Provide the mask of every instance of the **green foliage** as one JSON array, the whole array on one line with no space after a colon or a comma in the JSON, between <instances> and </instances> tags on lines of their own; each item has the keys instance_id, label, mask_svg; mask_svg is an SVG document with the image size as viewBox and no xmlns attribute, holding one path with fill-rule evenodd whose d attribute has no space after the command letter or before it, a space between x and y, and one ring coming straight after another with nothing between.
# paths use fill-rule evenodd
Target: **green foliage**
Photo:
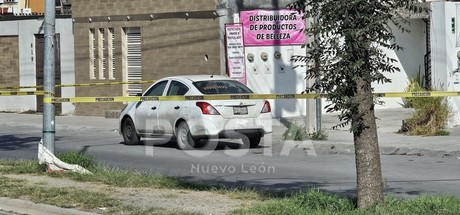
<instances>
[{"instance_id":1,"label":"green foliage","mask_svg":"<svg viewBox=\"0 0 460 215\"><path fill-rule=\"evenodd\" d=\"M309 135L305 126L300 126L295 123L290 123L287 129L283 134L282 136L284 140L289 140L302 141L308 139Z\"/></svg>"},{"instance_id":2,"label":"green foliage","mask_svg":"<svg viewBox=\"0 0 460 215\"><path fill-rule=\"evenodd\" d=\"M92 156L86 155L82 153L74 152L69 152L65 153L57 154L56 157L60 159L62 161L71 164L76 164L82 166L82 167L90 170L95 168L97 165L96 161Z\"/></svg>"},{"instance_id":3,"label":"green foliage","mask_svg":"<svg viewBox=\"0 0 460 215\"><path fill-rule=\"evenodd\" d=\"M426 91L425 87L423 86L423 82L422 77L420 71L415 75L415 77L410 78L408 85L405 89L405 92L417 92ZM416 103L418 98L412 97L404 97L403 99L404 105L402 105L406 108L414 108L413 104L415 101Z\"/></svg>"},{"instance_id":4,"label":"green foliage","mask_svg":"<svg viewBox=\"0 0 460 215\"><path fill-rule=\"evenodd\" d=\"M426 87L424 85L423 76L420 71L418 71L415 76L410 79L408 84L405 90L405 92L419 92L426 91ZM408 108L412 108L414 107L412 103L417 102L417 98L413 97L404 97L403 99L404 105L403 103L403 107Z\"/></svg>"},{"instance_id":5,"label":"green foliage","mask_svg":"<svg viewBox=\"0 0 460 215\"><path fill-rule=\"evenodd\" d=\"M438 130L435 134L435 136L449 136L450 134L450 132L445 130Z\"/></svg>"},{"instance_id":6,"label":"green foliage","mask_svg":"<svg viewBox=\"0 0 460 215\"><path fill-rule=\"evenodd\" d=\"M328 136L328 134L323 130L319 131L315 131L309 134L309 139L313 140L317 140L321 141L323 140L327 140Z\"/></svg>"},{"instance_id":7,"label":"green foliage","mask_svg":"<svg viewBox=\"0 0 460 215\"><path fill-rule=\"evenodd\" d=\"M308 139L313 140L319 140L319 141L323 140L327 140L328 136L328 135L324 130L318 131L320 132L316 131L309 133L308 134L307 129L305 126L301 126L295 123L290 123L288 127L282 136L284 140L304 141Z\"/></svg>"},{"instance_id":8,"label":"green foliage","mask_svg":"<svg viewBox=\"0 0 460 215\"><path fill-rule=\"evenodd\" d=\"M399 133L402 133L410 135L420 135L433 136L435 135L444 136L450 133L444 130L446 126L451 115L451 110L446 98L442 97L412 97L410 98L406 98L406 103L416 110L409 118L404 121ZM420 86L418 82L413 78L406 89L407 92L426 92L426 90Z\"/></svg>"}]
</instances>

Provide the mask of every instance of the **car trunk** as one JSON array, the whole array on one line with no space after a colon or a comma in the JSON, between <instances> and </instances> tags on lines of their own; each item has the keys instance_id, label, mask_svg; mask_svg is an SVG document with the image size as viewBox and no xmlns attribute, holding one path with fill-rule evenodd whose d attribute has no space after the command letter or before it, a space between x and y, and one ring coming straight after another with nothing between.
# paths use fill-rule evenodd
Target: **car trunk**
<instances>
[{"instance_id":1,"label":"car trunk","mask_svg":"<svg viewBox=\"0 0 460 215\"><path fill-rule=\"evenodd\" d=\"M220 113L222 117L229 119L234 118L254 118L258 116L261 112L265 103L263 100L216 100L208 102Z\"/></svg>"}]
</instances>

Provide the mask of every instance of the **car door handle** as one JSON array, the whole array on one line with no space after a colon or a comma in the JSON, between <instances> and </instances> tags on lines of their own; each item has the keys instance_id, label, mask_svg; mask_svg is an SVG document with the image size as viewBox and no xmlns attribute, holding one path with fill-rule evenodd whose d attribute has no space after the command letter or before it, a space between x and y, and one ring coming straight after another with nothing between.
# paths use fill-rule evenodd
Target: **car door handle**
<instances>
[{"instance_id":1,"label":"car door handle","mask_svg":"<svg viewBox=\"0 0 460 215\"><path fill-rule=\"evenodd\" d=\"M157 109L157 107L153 107L150 109L155 110Z\"/></svg>"},{"instance_id":2,"label":"car door handle","mask_svg":"<svg viewBox=\"0 0 460 215\"><path fill-rule=\"evenodd\" d=\"M176 107L173 108L177 110L180 109L180 106L176 106Z\"/></svg>"}]
</instances>

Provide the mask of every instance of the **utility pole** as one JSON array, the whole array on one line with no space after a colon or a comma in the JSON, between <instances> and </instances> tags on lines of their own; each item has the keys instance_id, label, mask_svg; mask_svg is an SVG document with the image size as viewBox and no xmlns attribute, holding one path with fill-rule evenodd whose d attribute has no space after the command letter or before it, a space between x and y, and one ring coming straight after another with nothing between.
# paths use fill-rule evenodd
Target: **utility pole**
<instances>
[{"instance_id":1,"label":"utility pole","mask_svg":"<svg viewBox=\"0 0 460 215\"><path fill-rule=\"evenodd\" d=\"M308 133L320 133L322 125L321 124L321 119L322 115L321 111L322 107L321 98L319 97L315 99L306 99L306 115L307 120L306 124ZM305 19L305 28L313 27L317 23L317 17ZM320 80L318 79L306 79L306 84L307 88L312 87L315 83L318 84ZM318 38L316 34L314 36L306 39L306 47L312 40L314 41L313 45L317 46L316 45ZM308 74L308 67L317 66L317 62L307 62L306 69ZM317 89L315 93L320 94L320 90ZM306 54L309 52L308 48L306 48ZM313 26L309 26L311 23Z\"/></svg>"},{"instance_id":2,"label":"utility pole","mask_svg":"<svg viewBox=\"0 0 460 215\"><path fill-rule=\"evenodd\" d=\"M45 3L44 31L44 38L45 42L44 47L44 89L45 93L44 98L50 98L54 97L55 89L55 0L46 0ZM44 102L43 107L43 139L44 145L48 150L54 154L55 142L55 107L53 103L48 103ZM52 92L52 95L48 94Z\"/></svg>"},{"instance_id":3,"label":"utility pole","mask_svg":"<svg viewBox=\"0 0 460 215\"><path fill-rule=\"evenodd\" d=\"M320 96L318 96L316 99L316 130L317 134L321 134L322 124L321 125L322 119L322 100ZM315 43L314 41L315 49L319 42L319 38L318 34L315 34L314 37ZM319 20L319 15L318 15L313 18L314 24L316 26ZM321 80L320 76L319 78L318 76L315 81L316 81L316 84L320 84ZM316 59L315 61L315 67L319 67L320 66L318 61ZM318 88L315 92L319 95L321 94L321 89Z\"/></svg>"}]
</instances>

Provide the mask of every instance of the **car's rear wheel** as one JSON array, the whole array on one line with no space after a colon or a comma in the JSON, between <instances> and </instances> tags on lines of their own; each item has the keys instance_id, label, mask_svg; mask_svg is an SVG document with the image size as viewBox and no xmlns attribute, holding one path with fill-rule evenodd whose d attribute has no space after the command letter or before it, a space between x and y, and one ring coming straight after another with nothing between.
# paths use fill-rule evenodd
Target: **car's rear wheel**
<instances>
[{"instance_id":1,"label":"car's rear wheel","mask_svg":"<svg viewBox=\"0 0 460 215\"><path fill-rule=\"evenodd\" d=\"M185 150L189 150L199 146L200 145L196 143L200 141L195 140L192 136L190 132L190 130L187 123L185 122L180 122L176 129L176 135L177 145L179 149Z\"/></svg>"},{"instance_id":2,"label":"car's rear wheel","mask_svg":"<svg viewBox=\"0 0 460 215\"><path fill-rule=\"evenodd\" d=\"M136 145L140 143L140 138L136 131L135 126L131 118L127 118L123 121L122 128L122 132L125 144L128 145Z\"/></svg>"},{"instance_id":3,"label":"car's rear wheel","mask_svg":"<svg viewBox=\"0 0 460 215\"><path fill-rule=\"evenodd\" d=\"M254 148L258 147L261 141L261 136L251 136L249 137L243 137L242 140L245 146L250 148Z\"/></svg>"}]
</instances>

